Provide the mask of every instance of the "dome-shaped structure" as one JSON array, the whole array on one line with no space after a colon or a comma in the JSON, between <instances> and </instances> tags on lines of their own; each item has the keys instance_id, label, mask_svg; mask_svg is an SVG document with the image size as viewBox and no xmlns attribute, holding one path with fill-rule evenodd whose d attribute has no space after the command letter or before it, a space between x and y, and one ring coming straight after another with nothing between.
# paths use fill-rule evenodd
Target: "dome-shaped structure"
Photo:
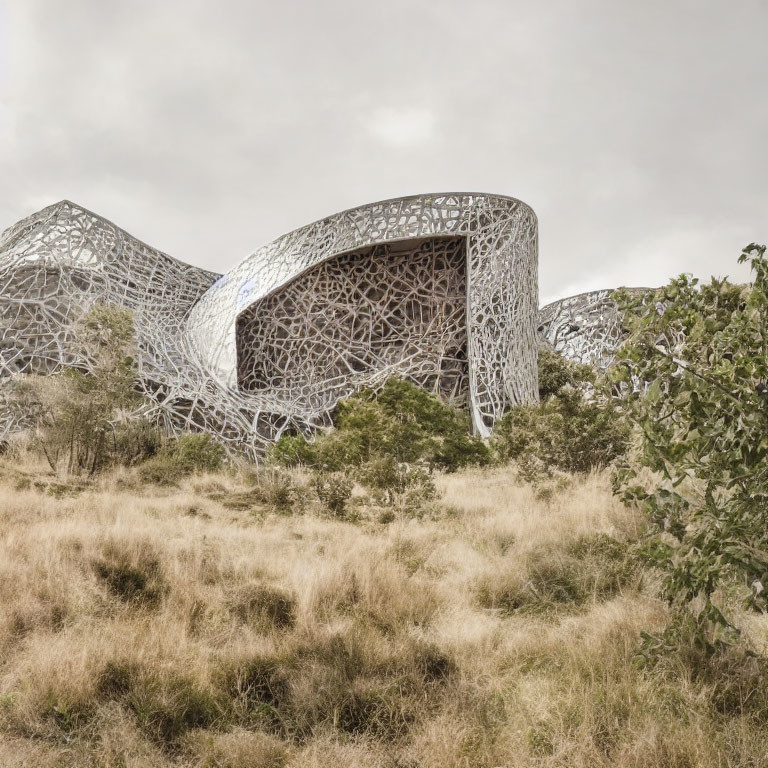
<instances>
[{"instance_id":1,"label":"dome-shaped structure","mask_svg":"<svg viewBox=\"0 0 768 768\"><path fill-rule=\"evenodd\" d=\"M565 357L574 361L590 365L605 371L612 363L617 349L625 339L625 333L619 308L613 298L613 289L603 289L567 297L547 304L540 309L538 330L541 341L548 344ZM644 294L652 290L647 288L626 288L623 290L636 294Z\"/></svg>"}]
</instances>

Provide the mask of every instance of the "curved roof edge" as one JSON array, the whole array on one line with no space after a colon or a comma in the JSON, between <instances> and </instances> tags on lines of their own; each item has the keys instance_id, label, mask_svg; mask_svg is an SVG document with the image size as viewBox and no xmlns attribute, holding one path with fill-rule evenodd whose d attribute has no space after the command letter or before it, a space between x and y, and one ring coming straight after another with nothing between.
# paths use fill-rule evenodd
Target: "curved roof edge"
<instances>
[{"instance_id":1,"label":"curved roof edge","mask_svg":"<svg viewBox=\"0 0 768 768\"><path fill-rule=\"evenodd\" d=\"M589 290L555 299L540 307L540 312L564 301L572 299L576 299L594 294L605 292L611 292L619 290L638 291L650 291L656 289L645 286L622 286Z\"/></svg>"},{"instance_id":2,"label":"curved roof edge","mask_svg":"<svg viewBox=\"0 0 768 768\"><path fill-rule=\"evenodd\" d=\"M173 256L159 249L134 235L118 225L113 221L91 210L80 204L68 199L62 199L31 213L4 229L0 234L0 239L4 239L9 232L30 219L49 212L53 213L66 206L82 211L86 215L91 216L103 223L112 227L126 237L146 248L182 266L192 268L211 275L215 279L221 276L221 273L198 266Z\"/></svg>"},{"instance_id":3,"label":"curved roof edge","mask_svg":"<svg viewBox=\"0 0 768 768\"><path fill-rule=\"evenodd\" d=\"M512 196L492 192L447 190L449 191L437 191L404 195L376 200L356 205L337 211L328 214L282 234L272 239L276 240L297 230L317 224L333 216L339 216L367 207L397 202L403 202L415 199L421 199L435 197L449 197L453 196L460 197L464 196L496 198L513 202L526 207L534 217L538 226L538 219L534 210L531 205L520 199Z\"/></svg>"}]
</instances>

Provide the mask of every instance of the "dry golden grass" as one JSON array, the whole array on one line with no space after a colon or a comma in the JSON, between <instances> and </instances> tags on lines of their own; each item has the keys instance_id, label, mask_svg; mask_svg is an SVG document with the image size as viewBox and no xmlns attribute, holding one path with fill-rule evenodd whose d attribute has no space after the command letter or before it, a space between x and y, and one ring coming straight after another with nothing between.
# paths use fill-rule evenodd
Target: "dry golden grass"
<instances>
[{"instance_id":1,"label":"dry golden grass","mask_svg":"<svg viewBox=\"0 0 768 768\"><path fill-rule=\"evenodd\" d=\"M604 475L578 480L544 503L505 469L464 472L437 478L441 497L421 519L404 518L385 524L363 507L357 523L330 519L309 500L294 514L273 514L265 504L249 503L249 487L242 477L225 474L192 477L179 488L141 487L131 472L115 473L85 488L43 476L39 467L4 465L0 479L0 766L175 766L231 768L349 767L426 768L517 766L767 766L764 713L745 706L718 707L712 684L693 680L682 667L677 674L644 671L633 661L641 631L661 628L666 614L627 555L626 543L638 534L639 519L612 498Z\"/></svg>"}]
</instances>

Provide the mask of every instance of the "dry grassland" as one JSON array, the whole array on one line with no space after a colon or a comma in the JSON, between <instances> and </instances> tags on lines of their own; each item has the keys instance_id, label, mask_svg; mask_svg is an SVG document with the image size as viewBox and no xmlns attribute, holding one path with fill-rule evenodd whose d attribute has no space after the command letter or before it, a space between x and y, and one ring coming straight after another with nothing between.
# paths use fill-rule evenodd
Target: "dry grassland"
<instances>
[{"instance_id":1,"label":"dry grassland","mask_svg":"<svg viewBox=\"0 0 768 768\"><path fill-rule=\"evenodd\" d=\"M768 765L767 711L747 705L745 692L723 702L714 683L694 678L684 665L662 672L643 669L634 659L641 631L661 628L666 611L630 556L627 544L638 532L639 520L612 498L605 475L576 480L550 500L541 502L506 469L464 472L437 478L441 497L421 518L390 519L362 505L356 523L331 519L309 499L287 515L250 502L246 477L224 473L193 477L177 488L141 487L129 472L116 473L92 485L56 482L31 468L5 463L0 481L0 766L295 768L416 768L562 766L629 768ZM765 627L756 621L753 637L765 640Z\"/></svg>"}]
</instances>

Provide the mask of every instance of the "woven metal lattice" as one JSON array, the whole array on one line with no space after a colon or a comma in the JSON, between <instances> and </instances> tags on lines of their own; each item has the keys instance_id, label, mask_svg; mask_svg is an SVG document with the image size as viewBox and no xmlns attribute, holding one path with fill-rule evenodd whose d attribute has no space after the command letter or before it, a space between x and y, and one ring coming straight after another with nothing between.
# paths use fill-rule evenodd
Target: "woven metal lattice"
<instances>
[{"instance_id":1,"label":"woven metal lattice","mask_svg":"<svg viewBox=\"0 0 768 768\"><path fill-rule=\"evenodd\" d=\"M384 244L353 253L337 256L311 269L284 288L257 302L239 316L237 329L239 387L252 391L269 391L288 402L298 402L306 409L322 392L327 399L326 408L336 402L341 394L360 387L371 375L402 375L452 401L466 399L468 380L466 352L466 258L463 238L447 238Z\"/></svg>"},{"instance_id":2,"label":"woven metal lattice","mask_svg":"<svg viewBox=\"0 0 768 768\"><path fill-rule=\"evenodd\" d=\"M339 255L385 243L448 236L461 237L465 240L467 293L466 313L469 407L475 429L486 436L509 405L533 401L536 397L537 253L537 221L532 209L516 199L473 193L417 196L381 202L345 211L292 232L264 246L214 283L192 310L188 321L189 337L199 363L232 392L238 391L238 362L237 317L309 269ZM282 413L288 418L313 423L323 419L329 399L320 381L310 402L280 401L279 392L265 398L260 412ZM355 383L376 386L384 380L381 372L373 371Z\"/></svg>"},{"instance_id":3,"label":"woven metal lattice","mask_svg":"<svg viewBox=\"0 0 768 768\"><path fill-rule=\"evenodd\" d=\"M382 202L346 211L289 233L254 253L225 275L219 276L174 260L85 209L65 201L21 221L0 237L0 378L55 372L68 365L88 365L78 358L72 330L76 319L97 301L132 309L140 347L140 383L151 404L149 411L175 430L205 430L232 449L255 457L286 429L307 429L328 423L330 411L340 399L362 386L379 386L394 372L467 403L477 432L486 436L507 406L536 398L537 221L529 206L508 197L468 194L420 196ZM0 433L14 430L12 419L4 418Z\"/></svg>"},{"instance_id":4,"label":"woven metal lattice","mask_svg":"<svg viewBox=\"0 0 768 768\"><path fill-rule=\"evenodd\" d=\"M625 339L621 313L616 303L612 298L613 290L606 289L579 294L550 303L539 310L539 338L569 359L590 365L605 371L613 362L616 350ZM644 293L650 290L643 288L626 289L631 292Z\"/></svg>"}]
</instances>

